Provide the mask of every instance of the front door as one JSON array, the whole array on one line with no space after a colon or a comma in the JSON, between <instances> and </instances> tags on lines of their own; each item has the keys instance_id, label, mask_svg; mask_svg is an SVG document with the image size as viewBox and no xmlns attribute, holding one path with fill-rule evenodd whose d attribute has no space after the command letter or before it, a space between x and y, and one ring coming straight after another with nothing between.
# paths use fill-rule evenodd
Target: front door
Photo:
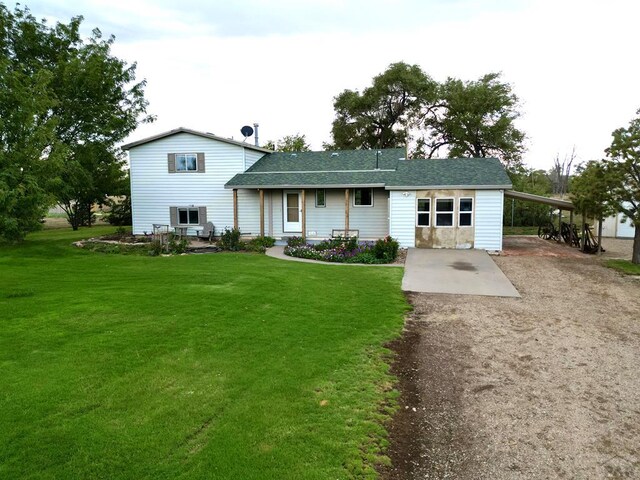
<instances>
[{"instance_id":1,"label":"front door","mask_svg":"<svg viewBox=\"0 0 640 480\"><path fill-rule=\"evenodd\" d=\"M287 233L302 233L302 221L301 217L302 215L300 197L300 191L284 191L283 196L283 206L284 226L283 231Z\"/></svg>"}]
</instances>

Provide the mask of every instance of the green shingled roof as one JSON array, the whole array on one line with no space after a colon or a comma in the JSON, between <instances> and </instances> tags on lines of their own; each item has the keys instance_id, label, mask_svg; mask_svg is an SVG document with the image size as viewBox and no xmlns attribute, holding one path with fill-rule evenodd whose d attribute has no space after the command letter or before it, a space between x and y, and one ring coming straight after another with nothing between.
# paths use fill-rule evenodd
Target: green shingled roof
<instances>
[{"instance_id":1,"label":"green shingled roof","mask_svg":"<svg viewBox=\"0 0 640 480\"><path fill-rule=\"evenodd\" d=\"M404 159L406 155L405 148L394 148L392 149L370 150L348 150L301 152L274 152L263 157L247 170L247 173L260 172L329 171L375 170L377 159L379 169L395 169L400 159Z\"/></svg>"},{"instance_id":2,"label":"green shingled roof","mask_svg":"<svg viewBox=\"0 0 640 480\"><path fill-rule=\"evenodd\" d=\"M266 155L244 173L234 176L225 186L229 188L290 188L357 187L385 187L389 189L470 187L474 188L511 188L511 182L499 160L492 158L469 158L404 160L405 149L383 149L378 156L378 167L376 171L376 150L358 150L331 152L299 152L295 154L279 152Z\"/></svg>"},{"instance_id":3,"label":"green shingled roof","mask_svg":"<svg viewBox=\"0 0 640 480\"><path fill-rule=\"evenodd\" d=\"M466 186L486 187L488 186L510 188L512 183L499 160L495 158L456 158L452 159L422 159L400 162L396 172L391 176L386 184L387 188L400 187L420 187L424 186L433 187Z\"/></svg>"}]
</instances>

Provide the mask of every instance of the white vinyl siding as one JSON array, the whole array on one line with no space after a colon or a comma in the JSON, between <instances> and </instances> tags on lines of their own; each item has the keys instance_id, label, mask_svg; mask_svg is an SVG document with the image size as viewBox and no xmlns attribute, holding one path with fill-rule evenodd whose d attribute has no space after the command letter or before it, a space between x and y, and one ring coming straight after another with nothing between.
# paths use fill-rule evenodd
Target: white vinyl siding
<instances>
[{"instance_id":1,"label":"white vinyl siding","mask_svg":"<svg viewBox=\"0 0 640 480\"><path fill-rule=\"evenodd\" d=\"M246 149L245 148L244 161L244 170L246 170L252 166L261 158L266 154L262 152Z\"/></svg>"},{"instance_id":2,"label":"white vinyl siding","mask_svg":"<svg viewBox=\"0 0 640 480\"><path fill-rule=\"evenodd\" d=\"M389 234L400 243L402 248L415 247L415 219L416 197L415 191L409 191L405 192L399 191L390 191L389 207L390 217L390 223Z\"/></svg>"},{"instance_id":3,"label":"white vinyl siding","mask_svg":"<svg viewBox=\"0 0 640 480\"><path fill-rule=\"evenodd\" d=\"M325 189L325 208L315 208L315 189L306 189L306 230L308 238L317 239L330 239L333 229L344 229L345 215L345 194L344 189ZM376 239L385 237L388 233L388 193L383 189L374 189L374 206L364 209L355 209L351 204L349 225L350 230L358 230L361 239ZM274 237L290 236L291 234L283 232L283 203L282 190L273 190L270 195L271 203L266 199L270 196L265 195L265 231L271 231ZM256 212L259 216L259 202L256 202ZM273 214L271 224L269 220L269 212ZM354 193L351 189L350 196ZM297 191L302 191L298 189L291 189Z\"/></svg>"},{"instance_id":4,"label":"white vinyl siding","mask_svg":"<svg viewBox=\"0 0 640 480\"><path fill-rule=\"evenodd\" d=\"M487 250L498 251L502 250L502 233L503 211L503 190L477 190L475 198L475 231L474 248Z\"/></svg>"},{"instance_id":5,"label":"white vinyl siding","mask_svg":"<svg viewBox=\"0 0 640 480\"><path fill-rule=\"evenodd\" d=\"M225 226L233 226L233 191L224 189L224 184L236 174L243 171L246 156L244 151L250 152L249 157L263 156L262 152L253 152L243 147L197 136L187 133L180 133L132 148L129 153L130 159L131 194L133 217L133 230L134 234L151 233L153 224L163 224L170 225L170 207L179 206L206 206L208 220L214 223L217 235ZM206 168L204 173L181 175L168 173L167 154L177 152L204 152ZM239 194L239 205L245 200ZM253 225L248 226L254 231ZM190 230L189 234L196 233Z\"/></svg>"}]
</instances>

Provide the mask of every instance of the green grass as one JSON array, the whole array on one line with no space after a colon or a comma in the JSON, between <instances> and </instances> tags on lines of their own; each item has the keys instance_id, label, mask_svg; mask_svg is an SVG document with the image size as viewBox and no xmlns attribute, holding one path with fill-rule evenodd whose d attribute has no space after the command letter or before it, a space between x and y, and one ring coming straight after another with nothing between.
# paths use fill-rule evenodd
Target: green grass
<instances>
[{"instance_id":1,"label":"green grass","mask_svg":"<svg viewBox=\"0 0 640 480\"><path fill-rule=\"evenodd\" d=\"M628 275L640 275L640 264L635 264L630 261L626 260L618 259L613 259L605 261L605 265L610 268L612 268Z\"/></svg>"},{"instance_id":2,"label":"green grass","mask_svg":"<svg viewBox=\"0 0 640 480\"><path fill-rule=\"evenodd\" d=\"M503 226L503 235L538 235L538 226L515 227Z\"/></svg>"},{"instance_id":3,"label":"green grass","mask_svg":"<svg viewBox=\"0 0 640 480\"><path fill-rule=\"evenodd\" d=\"M0 479L279 479L371 478L374 463L386 461L378 449L385 446L384 420L388 418L394 397L384 343L400 334L407 305L399 288L402 269L313 265L282 261L255 254L224 254L160 257L126 256L89 252L70 246L70 241L115 230L111 227L96 227L79 231L51 230L31 235L23 245L0 247Z\"/></svg>"}]
</instances>

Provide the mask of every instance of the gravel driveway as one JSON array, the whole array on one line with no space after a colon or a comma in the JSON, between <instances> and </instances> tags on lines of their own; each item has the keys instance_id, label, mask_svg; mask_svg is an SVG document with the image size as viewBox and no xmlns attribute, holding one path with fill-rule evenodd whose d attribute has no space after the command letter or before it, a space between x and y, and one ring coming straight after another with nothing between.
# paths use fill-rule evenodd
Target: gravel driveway
<instances>
[{"instance_id":1,"label":"gravel driveway","mask_svg":"<svg viewBox=\"0 0 640 480\"><path fill-rule=\"evenodd\" d=\"M408 295L415 309L407 322L405 335L391 346L398 353L394 369L401 382L400 410L392 422L390 454L394 467L382 473L385 479L453 478L458 479L569 479L640 478L640 281L605 268L596 257L528 256L496 256L495 261L522 295L522 299L424 294Z\"/></svg>"}]
</instances>

